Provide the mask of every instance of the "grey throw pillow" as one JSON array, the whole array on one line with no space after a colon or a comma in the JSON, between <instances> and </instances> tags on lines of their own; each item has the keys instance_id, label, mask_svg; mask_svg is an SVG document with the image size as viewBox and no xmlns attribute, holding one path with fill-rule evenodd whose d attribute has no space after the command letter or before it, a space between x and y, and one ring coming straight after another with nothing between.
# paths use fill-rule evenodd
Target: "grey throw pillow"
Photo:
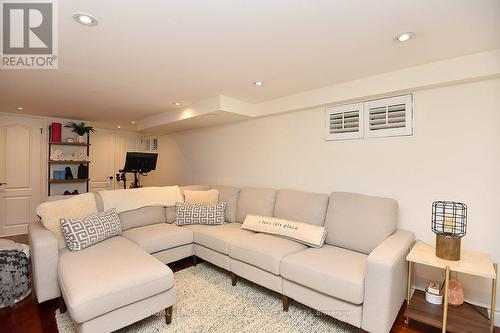
<instances>
[{"instance_id":1,"label":"grey throw pillow","mask_svg":"<svg viewBox=\"0 0 500 333\"><path fill-rule=\"evenodd\" d=\"M218 204L212 205L204 204L200 203L196 203L176 202L176 224L179 225L204 224L211 225L218 225L224 223L224 216L226 204L225 202L219 202Z\"/></svg>"},{"instance_id":2,"label":"grey throw pillow","mask_svg":"<svg viewBox=\"0 0 500 333\"><path fill-rule=\"evenodd\" d=\"M107 239L122 234L122 229L119 217L115 209L111 209L111 210L94 214L82 219L70 219L62 218L60 219L61 227L67 246L70 251L78 251Z\"/></svg>"}]
</instances>

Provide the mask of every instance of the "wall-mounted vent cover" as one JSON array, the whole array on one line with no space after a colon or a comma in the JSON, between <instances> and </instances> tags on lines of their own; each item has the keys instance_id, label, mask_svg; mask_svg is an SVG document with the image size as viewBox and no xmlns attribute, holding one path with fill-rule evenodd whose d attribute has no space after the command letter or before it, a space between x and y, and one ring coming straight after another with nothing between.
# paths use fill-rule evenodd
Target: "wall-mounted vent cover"
<instances>
[{"instance_id":1,"label":"wall-mounted vent cover","mask_svg":"<svg viewBox=\"0 0 500 333\"><path fill-rule=\"evenodd\" d=\"M362 115L363 105L362 103L348 105L331 107L326 108L325 117L326 115L326 131L325 136L326 140L337 140L359 138L363 138L363 119Z\"/></svg>"}]
</instances>

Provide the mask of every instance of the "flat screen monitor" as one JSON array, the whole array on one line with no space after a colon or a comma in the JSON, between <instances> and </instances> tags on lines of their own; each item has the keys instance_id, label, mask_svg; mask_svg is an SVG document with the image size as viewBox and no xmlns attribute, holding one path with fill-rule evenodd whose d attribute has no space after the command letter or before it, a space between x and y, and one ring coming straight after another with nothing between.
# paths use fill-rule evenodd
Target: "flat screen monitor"
<instances>
[{"instance_id":1,"label":"flat screen monitor","mask_svg":"<svg viewBox=\"0 0 500 333\"><path fill-rule=\"evenodd\" d=\"M129 152L127 152L125 164L124 168L119 172L137 172L146 173L156 169L157 158L158 154L156 153Z\"/></svg>"}]
</instances>

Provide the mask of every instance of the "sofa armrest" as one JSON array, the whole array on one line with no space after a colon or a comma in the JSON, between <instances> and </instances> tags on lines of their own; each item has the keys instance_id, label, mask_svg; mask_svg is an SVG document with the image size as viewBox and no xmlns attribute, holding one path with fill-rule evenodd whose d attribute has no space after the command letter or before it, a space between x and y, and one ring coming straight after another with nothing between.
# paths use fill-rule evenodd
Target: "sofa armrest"
<instances>
[{"instance_id":1,"label":"sofa armrest","mask_svg":"<svg viewBox=\"0 0 500 333\"><path fill-rule=\"evenodd\" d=\"M407 231L399 230L387 238L372 251L367 258L367 262L362 321L362 328L368 332L379 333L384 333L389 332L406 297L407 275L407 269L406 256L414 242L414 233Z\"/></svg>"},{"instance_id":2,"label":"sofa armrest","mask_svg":"<svg viewBox=\"0 0 500 333\"><path fill-rule=\"evenodd\" d=\"M59 257L59 252L57 240L50 230L45 229L41 223L37 222L29 224L29 240L31 255L31 262L33 282L39 304L44 301L59 297L60 292L57 275L57 269Z\"/></svg>"}]
</instances>

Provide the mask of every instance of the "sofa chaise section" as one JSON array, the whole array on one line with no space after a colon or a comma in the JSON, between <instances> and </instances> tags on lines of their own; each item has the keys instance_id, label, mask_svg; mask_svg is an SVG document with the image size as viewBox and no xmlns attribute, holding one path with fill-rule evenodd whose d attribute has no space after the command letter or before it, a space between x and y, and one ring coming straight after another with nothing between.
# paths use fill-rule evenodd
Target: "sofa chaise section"
<instances>
[{"instance_id":1,"label":"sofa chaise section","mask_svg":"<svg viewBox=\"0 0 500 333\"><path fill-rule=\"evenodd\" d=\"M58 277L62 295L72 318L80 332L107 332L112 331L144 318L152 314L171 307L175 302L175 291L172 271L165 265L150 255L133 242L121 236L117 236L77 252L71 252L66 249L62 250L59 258ZM128 313L126 317L121 314Z\"/></svg>"}]
</instances>

